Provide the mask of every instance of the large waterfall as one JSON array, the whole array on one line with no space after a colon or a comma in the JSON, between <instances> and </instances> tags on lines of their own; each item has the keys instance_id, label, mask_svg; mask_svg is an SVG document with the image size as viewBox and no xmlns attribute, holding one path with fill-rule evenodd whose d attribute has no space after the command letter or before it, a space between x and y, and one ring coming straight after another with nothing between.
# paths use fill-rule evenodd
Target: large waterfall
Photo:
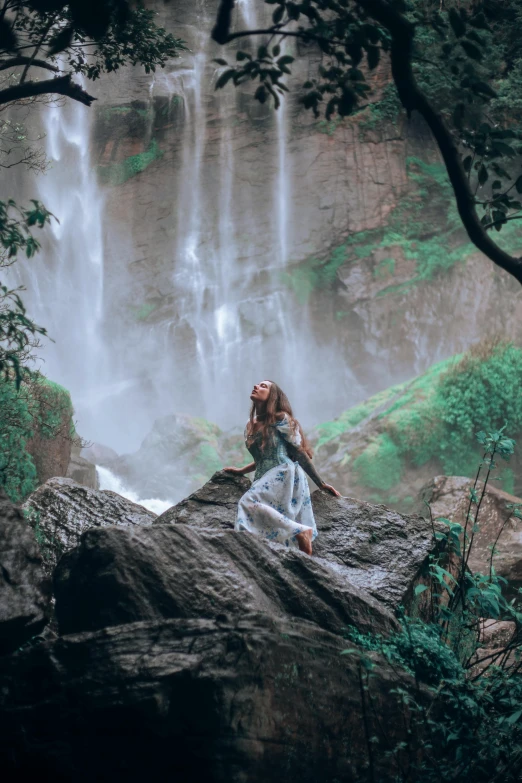
<instances>
[{"instance_id":1,"label":"large waterfall","mask_svg":"<svg viewBox=\"0 0 522 783\"><path fill-rule=\"evenodd\" d=\"M53 168L36 183L38 196L58 218L27 281L29 314L45 325L54 341L43 348L44 372L71 390L81 435L121 451L135 450L156 417L176 412L203 416L227 428L245 421L251 384L266 377L276 380L290 395L299 416L308 426L338 411L341 386L352 401L360 395L349 371L337 360L335 339L321 346L312 332L306 306L295 309L283 275L293 256L296 235L303 231L303 219L294 202L289 111L286 100L278 111L256 104L251 96L231 88L213 93L219 70L212 58L224 54L209 40L214 11L201 1L194 8L189 52L149 79L145 96L152 106L159 97L175 108L172 124L177 147L123 187L133 188L133 210L142 210L141 200L151 198L165 210L165 220L148 231L162 231L161 269L170 268L170 277L163 274L159 295L169 302L150 317L128 318L129 301L140 314L141 301L133 301L129 269L140 260L142 236L132 237L115 226L111 213L121 196L117 185L108 189L97 182L90 135L95 111L74 105L44 110L47 152ZM255 0L240 2L238 24L256 25ZM122 79L122 94L133 77L116 76L110 81L113 103L118 104L118 79ZM255 135L253 142L245 137L245 112ZM140 279L152 288L146 267ZM147 177L147 195L139 190ZM260 149L266 165L259 165ZM157 177L157 192L150 184Z\"/></svg>"}]
</instances>

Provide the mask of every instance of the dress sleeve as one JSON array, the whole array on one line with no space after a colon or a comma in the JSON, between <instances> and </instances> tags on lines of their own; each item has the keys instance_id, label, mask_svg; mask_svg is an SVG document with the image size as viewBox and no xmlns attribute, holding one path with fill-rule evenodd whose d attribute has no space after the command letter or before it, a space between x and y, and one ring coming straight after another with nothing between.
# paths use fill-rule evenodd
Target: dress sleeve
<instances>
[{"instance_id":1,"label":"dress sleeve","mask_svg":"<svg viewBox=\"0 0 522 783\"><path fill-rule=\"evenodd\" d=\"M274 425L277 431L287 442L296 447L300 447L301 443L301 435L299 429L289 418L286 413L283 418Z\"/></svg>"},{"instance_id":2,"label":"dress sleeve","mask_svg":"<svg viewBox=\"0 0 522 783\"><path fill-rule=\"evenodd\" d=\"M275 425L276 429L287 442L290 445L288 450L291 457L298 463L317 486L320 487L325 483L316 470L311 460L301 447L302 443L301 435L298 427L293 425L285 413L285 417Z\"/></svg>"}]
</instances>

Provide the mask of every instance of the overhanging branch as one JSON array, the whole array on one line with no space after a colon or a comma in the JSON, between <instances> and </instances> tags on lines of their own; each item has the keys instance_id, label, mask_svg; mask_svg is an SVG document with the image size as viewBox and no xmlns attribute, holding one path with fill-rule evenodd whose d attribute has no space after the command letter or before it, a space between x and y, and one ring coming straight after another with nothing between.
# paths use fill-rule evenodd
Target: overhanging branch
<instances>
[{"instance_id":1,"label":"overhanging branch","mask_svg":"<svg viewBox=\"0 0 522 783\"><path fill-rule=\"evenodd\" d=\"M37 59L32 60L30 57L22 56L21 55L4 61L0 61L0 71L19 66L27 65L29 64L33 66L42 68L57 73L59 72L59 68L43 60Z\"/></svg>"},{"instance_id":2,"label":"overhanging branch","mask_svg":"<svg viewBox=\"0 0 522 783\"><path fill-rule=\"evenodd\" d=\"M408 112L415 110L421 114L429 126L441 153L453 188L460 217L470 239L476 247L495 263L522 283L522 260L508 254L497 245L481 223L476 210L474 195L471 190L467 176L462 165L461 156L453 137L442 117L433 107L416 83L412 65L414 26L384 0L354 0L356 4L363 8L377 21L387 28L392 36L391 55L392 75L402 103Z\"/></svg>"},{"instance_id":3,"label":"overhanging branch","mask_svg":"<svg viewBox=\"0 0 522 783\"><path fill-rule=\"evenodd\" d=\"M455 196L458 211L462 222L472 243L491 260L522 283L522 259L509 255L495 243L486 229L481 223L476 210L475 198L462 165L460 153L451 133L440 114L435 110L416 82L412 67L414 26L385 0L352 0L390 32L392 38L391 53L392 74L401 101L408 113L415 110L421 114L427 123L441 152ZM218 44L224 44L238 36L230 32L232 13L236 0L221 0L215 25L212 32L212 37ZM303 32L301 37L314 40L313 32Z\"/></svg>"},{"instance_id":4,"label":"overhanging branch","mask_svg":"<svg viewBox=\"0 0 522 783\"><path fill-rule=\"evenodd\" d=\"M57 94L65 96L77 101L87 106L91 105L95 98L87 93L80 85L72 81L72 75L68 74L64 76L38 82L28 82L10 87L0 91L0 105L6 104L16 100L20 100L41 95L52 94Z\"/></svg>"}]
</instances>

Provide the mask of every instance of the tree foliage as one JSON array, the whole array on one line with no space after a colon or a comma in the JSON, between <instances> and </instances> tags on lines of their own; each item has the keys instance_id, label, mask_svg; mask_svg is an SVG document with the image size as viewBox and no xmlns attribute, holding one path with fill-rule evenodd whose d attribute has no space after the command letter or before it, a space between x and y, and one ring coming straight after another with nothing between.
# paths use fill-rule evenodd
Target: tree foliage
<instances>
[{"instance_id":1,"label":"tree foliage","mask_svg":"<svg viewBox=\"0 0 522 783\"><path fill-rule=\"evenodd\" d=\"M237 86L251 80L256 85L255 98L261 102L273 100L277 109L282 94L288 90L285 79L290 72L293 56L281 50L286 41L296 39L305 44L300 54L312 45L322 52L317 72L302 85L301 103L318 117L350 116L367 106L371 90L368 77L384 57L389 58L397 94L407 113L418 111L426 121L441 152L454 192L460 217L473 243L497 264L522 282L522 260L509 254L491 237L491 230L499 231L508 221L522 217L522 173L516 159L522 152L522 130L515 126L509 111L499 112L498 84L510 78L520 59L522 38L516 25L521 19L517 0L469 0L465 2L425 0L264 0L273 10L270 23L262 29L232 32L232 0L222 0L212 37L221 44L256 34L257 52L238 50L234 65L223 59L217 61L224 69L215 85L219 89L231 82Z\"/></svg>"},{"instance_id":2,"label":"tree foliage","mask_svg":"<svg viewBox=\"0 0 522 783\"><path fill-rule=\"evenodd\" d=\"M30 349L35 347L39 336L47 334L43 327L37 325L28 317L20 296L21 288L11 289L0 283L0 377L7 379L14 377L15 385L18 390L22 379L23 366L29 357ZM34 200L29 208L21 208L11 199L6 202L0 200L0 268L11 265L16 260L18 252L23 251L28 259L33 257L40 247L38 240L32 234L34 228L42 228L49 223L52 216L39 202Z\"/></svg>"},{"instance_id":3,"label":"tree foliage","mask_svg":"<svg viewBox=\"0 0 522 783\"><path fill-rule=\"evenodd\" d=\"M64 95L89 106L94 99L73 76L80 74L91 80L97 79L102 72L113 72L127 64L141 64L148 73L164 66L168 59L177 56L184 47L182 41L155 24L153 11L145 9L141 3L134 7L126 0L76 0L66 3L59 0L4 0L0 9L0 71L5 72L3 79L4 85L0 92L0 104L31 100L39 96ZM53 78L40 80L34 75L44 71L55 74Z\"/></svg>"}]
</instances>

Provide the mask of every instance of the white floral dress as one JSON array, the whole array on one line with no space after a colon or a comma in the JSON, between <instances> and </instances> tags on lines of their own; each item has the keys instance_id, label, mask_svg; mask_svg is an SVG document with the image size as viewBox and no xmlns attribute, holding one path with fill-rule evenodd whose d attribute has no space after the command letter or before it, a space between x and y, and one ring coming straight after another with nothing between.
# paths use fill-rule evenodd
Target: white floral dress
<instances>
[{"instance_id":1,"label":"white floral dress","mask_svg":"<svg viewBox=\"0 0 522 783\"><path fill-rule=\"evenodd\" d=\"M261 433L249 440L245 431L245 442L256 463L256 472L252 485L239 501L238 514L235 526L236 531L245 530L290 547L298 548L295 538L299 533L312 529L314 539L318 535L312 507L308 482L303 468L289 457L287 443L299 448L301 442L301 436L298 428L294 426L286 414L283 419L274 425L273 439L262 448Z\"/></svg>"}]
</instances>

